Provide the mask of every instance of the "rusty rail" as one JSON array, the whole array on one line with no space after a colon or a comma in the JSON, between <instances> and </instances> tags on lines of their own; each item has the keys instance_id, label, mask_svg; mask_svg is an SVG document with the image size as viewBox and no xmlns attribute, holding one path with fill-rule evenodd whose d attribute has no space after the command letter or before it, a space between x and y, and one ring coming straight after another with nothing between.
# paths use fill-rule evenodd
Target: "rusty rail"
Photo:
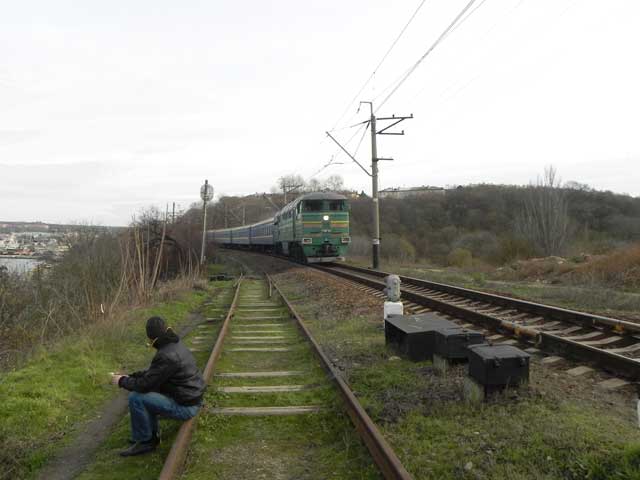
<instances>
[{"instance_id":1,"label":"rusty rail","mask_svg":"<svg viewBox=\"0 0 640 480\"><path fill-rule=\"evenodd\" d=\"M158 478L161 480L172 480L181 472L198 416L197 415L182 424L177 434L170 451L166 458L161 472ZM234 314L236 307L243 278L242 274L237 282L233 300L206 365L203 374L204 380L208 384L213 374L216 362L221 352L230 321Z\"/></svg>"},{"instance_id":2,"label":"rusty rail","mask_svg":"<svg viewBox=\"0 0 640 480\"><path fill-rule=\"evenodd\" d=\"M578 311L560 307L541 304L534 302L476 290L431 281L402 275L398 275L404 284L421 288L426 288L445 293L508 308L515 308L521 311L551 319L567 322L582 326L592 326L610 329L618 333L633 334L640 334L640 324L623 320ZM355 266L347 264L339 264L338 268L381 278L388 276L388 272Z\"/></svg>"},{"instance_id":3,"label":"rusty rail","mask_svg":"<svg viewBox=\"0 0 640 480\"><path fill-rule=\"evenodd\" d=\"M636 381L640 380L640 362L630 357L626 357L617 353L565 338L559 335L523 326L454 304L446 300L440 300L423 293L402 288L402 297L413 302L453 316L528 340L543 350L567 356L590 363L609 372ZM538 314L550 320L559 320L589 328L609 326L618 326L610 329L613 333L624 335L631 331L637 331L640 325L618 320L505 297L446 285L450 289L446 290L434 287L435 283L401 276L401 280L406 282L409 287L425 287L466 298L485 301L506 308L510 307L516 310ZM383 281L378 279L387 273L364 268L341 265L337 268L315 268L325 273L341 277L382 291L385 286ZM527 309L526 306L535 306L535 310ZM581 315L584 319L579 324Z\"/></svg>"},{"instance_id":4,"label":"rusty rail","mask_svg":"<svg viewBox=\"0 0 640 480\"><path fill-rule=\"evenodd\" d=\"M347 408L347 412L359 435L364 442L385 479L394 480L411 480L412 476L408 473L395 453L361 405L349 387L340 376L311 333L294 307L283 294L275 281L269 275L265 274L270 286L272 285L280 296L295 319L299 328L312 346L315 353L321 361L322 365L336 384Z\"/></svg>"}]
</instances>

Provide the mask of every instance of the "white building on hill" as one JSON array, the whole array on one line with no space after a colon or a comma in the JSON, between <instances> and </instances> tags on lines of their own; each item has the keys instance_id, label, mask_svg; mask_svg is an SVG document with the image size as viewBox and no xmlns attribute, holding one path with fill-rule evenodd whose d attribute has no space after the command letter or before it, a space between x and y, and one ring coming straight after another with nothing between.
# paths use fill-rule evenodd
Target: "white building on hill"
<instances>
[{"instance_id":1,"label":"white building on hill","mask_svg":"<svg viewBox=\"0 0 640 480\"><path fill-rule=\"evenodd\" d=\"M440 195L445 195L445 188L432 186L421 186L419 187L415 187L403 188L399 187L391 188L387 188L379 191L379 198L394 198L401 199L413 196Z\"/></svg>"}]
</instances>

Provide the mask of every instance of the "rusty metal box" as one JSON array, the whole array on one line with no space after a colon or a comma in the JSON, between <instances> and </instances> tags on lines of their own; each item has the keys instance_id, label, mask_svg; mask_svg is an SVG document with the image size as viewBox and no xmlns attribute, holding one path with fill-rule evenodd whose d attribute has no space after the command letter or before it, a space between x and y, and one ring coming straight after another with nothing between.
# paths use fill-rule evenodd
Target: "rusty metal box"
<instances>
[{"instance_id":1,"label":"rusty metal box","mask_svg":"<svg viewBox=\"0 0 640 480\"><path fill-rule=\"evenodd\" d=\"M523 382L527 382L529 378L529 365L530 355L523 351L511 345L496 345L481 344L468 346L468 358L469 362L468 373L470 377L486 387L499 387L516 386Z\"/></svg>"},{"instance_id":2,"label":"rusty metal box","mask_svg":"<svg viewBox=\"0 0 640 480\"><path fill-rule=\"evenodd\" d=\"M456 326L453 322L449 321L434 313L424 313L426 314L408 315L393 315L385 320L385 339L387 344L395 344L401 353L407 355L410 360L415 361L419 361L432 358L435 346L435 331L439 329L448 328L452 328Z\"/></svg>"},{"instance_id":3,"label":"rusty metal box","mask_svg":"<svg viewBox=\"0 0 640 480\"><path fill-rule=\"evenodd\" d=\"M443 358L451 360L458 360L467 359L468 355L468 346L485 343L484 335L480 332L459 327L454 328L440 329L435 331L435 353Z\"/></svg>"}]
</instances>

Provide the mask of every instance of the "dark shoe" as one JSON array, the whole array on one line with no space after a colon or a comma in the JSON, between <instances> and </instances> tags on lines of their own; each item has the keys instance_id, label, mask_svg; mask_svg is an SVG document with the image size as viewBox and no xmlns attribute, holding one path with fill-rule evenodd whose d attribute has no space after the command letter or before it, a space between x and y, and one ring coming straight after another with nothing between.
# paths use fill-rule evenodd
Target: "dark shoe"
<instances>
[{"instance_id":1,"label":"dark shoe","mask_svg":"<svg viewBox=\"0 0 640 480\"><path fill-rule=\"evenodd\" d=\"M155 445L153 446L158 446L161 442L159 435L157 433L155 434L154 434L149 442L153 443ZM135 444L137 442L134 440L129 438L128 443L131 445Z\"/></svg>"},{"instance_id":2,"label":"dark shoe","mask_svg":"<svg viewBox=\"0 0 640 480\"><path fill-rule=\"evenodd\" d=\"M153 451L157 448L153 441L149 441L147 442L137 442L125 450L120 452L119 454L124 457L140 455L148 453Z\"/></svg>"}]
</instances>

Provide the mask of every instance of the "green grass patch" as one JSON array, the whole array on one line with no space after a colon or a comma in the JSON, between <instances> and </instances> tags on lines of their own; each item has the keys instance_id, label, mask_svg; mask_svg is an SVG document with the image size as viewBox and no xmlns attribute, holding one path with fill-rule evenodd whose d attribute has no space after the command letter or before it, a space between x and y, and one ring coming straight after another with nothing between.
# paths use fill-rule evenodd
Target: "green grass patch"
<instances>
[{"instance_id":1,"label":"green grass patch","mask_svg":"<svg viewBox=\"0 0 640 480\"><path fill-rule=\"evenodd\" d=\"M169 451L180 426L181 422L170 420L161 420L160 425L162 442L159 448L153 453L137 457L122 458L117 454L127 446L127 442L131 435L129 415L126 415L119 423L115 430L98 450L95 460L79 478L80 480L133 479L140 480L157 478L164 464L165 458ZM222 325L221 320L210 323L204 323L192 330L190 334L183 339L188 348L195 348L199 351L192 351L199 366L203 368L209 357ZM216 290L213 302L226 312L233 296L232 282L226 282L224 290ZM203 305L199 311L206 315L209 307ZM204 337L201 342L195 343L195 337Z\"/></svg>"},{"instance_id":2,"label":"green grass patch","mask_svg":"<svg viewBox=\"0 0 640 480\"><path fill-rule=\"evenodd\" d=\"M457 270L424 268L395 265L383 265L383 270L417 278L500 294L504 294L536 302L548 304L570 309L600 313L613 316L630 314L636 314L640 309L640 293L608 288L600 285L588 286L559 285L540 282L518 281L499 281L490 279L487 275L477 272L465 272Z\"/></svg>"},{"instance_id":3,"label":"green grass patch","mask_svg":"<svg viewBox=\"0 0 640 480\"><path fill-rule=\"evenodd\" d=\"M241 345L228 341L216 367L216 372L289 371L293 370L304 371L303 375L287 377L255 378L239 378L217 377L205 397L206 407L261 407L319 405L324 409L316 414L270 417L228 417L205 412L200 417L185 473L182 478L192 479L271 478L338 479L371 479L380 477L369 456L345 413L334 386L292 321L277 321L280 332L268 335L286 336L286 343L272 346L292 348L285 352L241 352L230 350ZM304 390L293 392L265 393L224 393L217 387L232 386L257 386L261 385L304 385ZM238 326L265 323L277 323L272 320L259 320L252 322L243 317L260 316L259 312L241 314L241 309L231 322L230 336L263 336L258 333L244 333ZM255 282L248 282L243 293L252 287L255 291ZM263 343L244 347L267 347ZM285 309L280 308L277 313L286 313Z\"/></svg>"},{"instance_id":4,"label":"green grass patch","mask_svg":"<svg viewBox=\"0 0 640 480\"><path fill-rule=\"evenodd\" d=\"M172 325L176 326L183 322L187 314L203 301L205 292L189 292L177 300L138 310L128 315L126 319L106 322L92 326L81 332L60 342L47 350L41 349L21 368L5 373L0 380L0 404L2 408L2 420L0 424L0 467L8 478L27 478L33 476L52 456L57 450L73 437L74 432L88 419L95 415L104 402L116 394L117 389L109 384L109 371L128 371L142 367L153 353L145 347L146 338L144 324L146 318L152 315L162 316Z\"/></svg>"},{"instance_id":5,"label":"green grass patch","mask_svg":"<svg viewBox=\"0 0 640 480\"><path fill-rule=\"evenodd\" d=\"M207 414L201 416L187 464L183 479L196 480L252 478L331 479L367 480L381 478L337 399L333 398L326 404L326 410L316 414L276 417L229 417Z\"/></svg>"},{"instance_id":6,"label":"green grass patch","mask_svg":"<svg viewBox=\"0 0 640 480\"><path fill-rule=\"evenodd\" d=\"M454 367L446 377L435 376L429 362L413 363L397 357L397 352L384 346L384 334L381 326L370 317L336 315L326 306L331 304L331 292L323 291L317 296L304 296L302 292L310 287L293 276L279 282L286 293L299 298L296 305L313 334L330 358L341 367L348 382L371 417L378 425L410 473L417 479L570 479L625 480L640 479L640 439L636 425L624 420L623 415L610 411L605 403L598 400L567 395L562 384L553 386L545 384L542 392L534 385L521 389L517 395L503 395L479 406L463 402L462 388L465 366Z\"/></svg>"}]
</instances>

